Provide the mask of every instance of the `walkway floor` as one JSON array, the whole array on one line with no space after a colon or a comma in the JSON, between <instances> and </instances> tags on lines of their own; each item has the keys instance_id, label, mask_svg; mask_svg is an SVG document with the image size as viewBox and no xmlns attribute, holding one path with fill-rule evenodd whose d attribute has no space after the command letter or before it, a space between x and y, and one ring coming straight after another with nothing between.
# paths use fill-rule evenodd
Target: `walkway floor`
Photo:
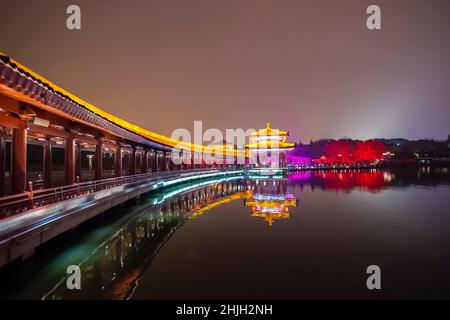
<instances>
[{"instance_id":1,"label":"walkway floor","mask_svg":"<svg viewBox=\"0 0 450 320\"><path fill-rule=\"evenodd\" d=\"M64 201L59 203L49 205L23 212L23 213L7 218L0 221L0 245L12 238L34 229L39 229L55 221L73 213L81 208L85 209L96 204L104 199L123 195L145 187L150 187L150 190L154 190L177 183L190 180L210 177L225 174L229 174L234 172L226 172L214 170L199 171L182 173L178 172L173 174L156 175L150 179L138 183L128 184L97 192Z\"/></svg>"}]
</instances>

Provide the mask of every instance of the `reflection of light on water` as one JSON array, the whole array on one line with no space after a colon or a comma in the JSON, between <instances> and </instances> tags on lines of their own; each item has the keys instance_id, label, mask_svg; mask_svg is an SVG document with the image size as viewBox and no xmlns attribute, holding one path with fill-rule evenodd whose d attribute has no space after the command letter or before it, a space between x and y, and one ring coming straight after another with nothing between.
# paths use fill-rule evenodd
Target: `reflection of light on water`
<instances>
[{"instance_id":1,"label":"reflection of light on water","mask_svg":"<svg viewBox=\"0 0 450 320\"><path fill-rule=\"evenodd\" d=\"M391 173L387 172L384 172L383 175L384 181L388 183L390 183L395 179L395 175Z\"/></svg>"},{"instance_id":2,"label":"reflection of light on water","mask_svg":"<svg viewBox=\"0 0 450 320\"><path fill-rule=\"evenodd\" d=\"M197 217L214 208L238 199L242 199L246 197L246 193L244 192L238 192L234 194L217 201L204 206L203 207L198 209L192 214L192 218L193 218Z\"/></svg>"},{"instance_id":3,"label":"reflection of light on water","mask_svg":"<svg viewBox=\"0 0 450 320\"><path fill-rule=\"evenodd\" d=\"M290 174L288 178L290 180L309 180L311 177L311 172L300 172L298 173Z\"/></svg>"},{"instance_id":4,"label":"reflection of light on water","mask_svg":"<svg viewBox=\"0 0 450 320\"><path fill-rule=\"evenodd\" d=\"M247 178L254 179L262 179L260 180L269 179L283 179L283 176L257 176L251 175Z\"/></svg>"},{"instance_id":5,"label":"reflection of light on water","mask_svg":"<svg viewBox=\"0 0 450 320\"><path fill-rule=\"evenodd\" d=\"M287 213L287 207L282 204L280 206L276 207L262 207L258 205L255 208L256 211L262 213L271 213L271 214L275 213L279 213L284 212L282 213Z\"/></svg>"},{"instance_id":6,"label":"reflection of light on water","mask_svg":"<svg viewBox=\"0 0 450 320\"><path fill-rule=\"evenodd\" d=\"M251 216L261 218L271 226L275 220L283 219L287 219L291 217L288 207L297 206L298 202L294 195L290 193L272 193L271 190L263 190L255 194L252 189L247 191L247 198L245 201L245 205L251 207Z\"/></svg>"},{"instance_id":7,"label":"reflection of light on water","mask_svg":"<svg viewBox=\"0 0 450 320\"><path fill-rule=\"evenodd\" d=\"M294 200L295 198L296 197L292 194L277 195L273 194L266 194L256 193L253 195L253 199L260 201L275 201Z\"/></svg>"}]
</instances>

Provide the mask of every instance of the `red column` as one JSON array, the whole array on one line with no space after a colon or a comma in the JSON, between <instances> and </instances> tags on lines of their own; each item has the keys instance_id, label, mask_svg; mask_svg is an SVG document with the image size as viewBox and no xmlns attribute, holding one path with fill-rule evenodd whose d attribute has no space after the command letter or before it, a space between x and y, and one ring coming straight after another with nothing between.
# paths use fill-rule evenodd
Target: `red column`
<instances>
[{"instance_id":1,"label":"red column","mask_svg":"<svg viewBox=\"0 0 450 320\"><path fill-rule=\"evenodd\" d=\"M157 152L158 169L158 171L164 171L165 164L164 163L165 161L164 154L160 152Z\"/></svg>"},{"instance_id":2,"label":"red column","mask_svg":"<svg viewBox=\"0 0 450 320\"><path fill-rule=\"evenodd\" d=\"M4 136L0 133L0 196L3 196L5 193L5 174L6 156L6 144Z\"/></svg>"},{"instance_id":3,"label":"red column","mask_svg":"<svg viewBox=\"0 0 450 320\"><path fill-rule=\"evenodd\" d=\"M136 149L133 147L130 154L130 175L135 175L136 173Z\"/></svg>"},{"instance_id":4,"label":"red column","mask_svg":"<svg viewBox=\"0 0 450 320\"><path fill-rule=\"evenodd\" d=\"M168 171L172 170L172 168L171 153L169 152L165 152L165 170Z\"/></svg>"},{"instance_id":5,"label":"red column","mask_svg":"<svg viewBox=\"0 0 450 320\"><path fill-rule=\"evenodd\" d=\"M143 173L143 159L144 155L141 151L137 153L137 162L136 173Z\"/></svg>"},{"instance_id":6,"label":"red column","mask_svg":"<svg viewBox=\"0 0 450 320\"><path fill-rule=\"evenodd\" d=\"M155 150L152 150L151 155L151 168L152 172L156 172L157 170L157 164L156 155L157 155Z\"/></svg>"},{"instance_id":7,"label":"red column","mask_svg":"<svg viewBox=\"0 0 450 320\"><path fill-rule=\"evenodd\" d=\"M142 165L141 169L142 167L141 173L147 173L148 171L148 151L146 150L143 151L142 161Z\"/></svg>"},{"instance_id":8,"label":"red column","mask_svg":"<svg viewBox=\"0 0 450 320\"><path fill-rule=\"evenodd\" d=\"M172 159L171 152L166 152L166 158L167 166L167 170L169 171L173 170L173 164Z\"/></svg>"},{"instance_id":9,"label":"red column","mask_svg":"<svg viewBox=\"0 0 450 320\"><path fill-rule=\"evenodd\" d=\"M69 134L71 135L66 139L65 160L65 167L66 185L70 185L75 183L75 140L73 134Z\"/></svg>"},{"instance_id":10,"label":"red column","mask_svg":"<svg viewBox=\"0 0 450 320\"><path fill-rule=\"evenodd\" d=\"M154 158L155 164L155 172L161 171L160 170L160 164L159 161L160 163L159 159L160 161L159 156L159 152L155 150L155 160Z\"/></svg>"},{"instance_id":11,"label":"red column","mask_svg":"<svg viewBox=\"0 0 450 320\"><path fill-rule=\"evenodd\" d=\"M100 143L96 145L95 154L95 178L96 180L100 180L103 179L103 146L101 142Z\"/></svg>"},{"instance_id":12,"label":"red column","mask_svg":"<svg viewBox=\"0 0 450 320\"><path fill-rule=\"evenodd\" d=\"M26 168L27 146L27 131L24 127L23 129L13 129L12 144L12 192L15 194L24 192L26 189Z\"/></svg>"},{"instance_id":13,"label":"red column","mask_svg":"<svg viewBox=\"0 0 450 320\"><path fill-rule=\"evenodd\" d=\"M161 155L161 171L166 171L166 166L167 164L166 159L165 152L162 152Z\"/></svg>"},{"instance_id":14,"label":"red column","mask_svg":"<svg viewBox=\"0 0 450 320\"><path fill-rule=\"evenodd\" d=\"M52 186L52 146L51 141L49 138L46 142L43 147L43 151L44 157L43 156L44 162L44 184L45 188L51 188Z\"/></svg>"},{"instance_id":15,"label":"red column","mask_svg":"<svg viewBox=\"0 0 450 320\"><path fill-rule=\"evenodd\" d=\"M115 160L115 176L118 177L122 176L122 147L120 146L116 149Z\"/></svg>"},{"instance_id":16,"label":"red column","mask_svg":"<svg viewBox=\"0 0 450 320\"><path fill-rule=\"evenodd\" d=\"M150 150L149 158L150 162L148 170L149 172L153 172L157 171L155 169L155 165L154 150Z\"/></svg>"},{"instance_id":17,"label":"red column","mask_svg":"<svg viewBox=\"0 0 450 320\"><path fill-rule=\"evenodd\" d=\"M81 148L79 144L77 143L75 143L75 181L77 181L77 177L78 177L78 181L81 181Z\"/></svg>"},{"instance_id":18,"label":"red column","mask_svg":"<svg viewBox=\"0 0 450 320\"><path fill-rule=\"evenodd\" d=\"M152 172L157 172L158 170L157 158L157 154L155 150L152 150L152 162L151 160L152 166Z\"/></svg>"},{"instance_id":19,"label":"red column","mask_svg":"<svg viewBox=\"0 0 450 320\"><path fill-rule=\"evenodd\" d=\"M162 164L162 171L167 171L167 163L166 154L163 150L162 154L162 158L161 156L162 162L161 160Z\"/></svg>"}]
</instances>

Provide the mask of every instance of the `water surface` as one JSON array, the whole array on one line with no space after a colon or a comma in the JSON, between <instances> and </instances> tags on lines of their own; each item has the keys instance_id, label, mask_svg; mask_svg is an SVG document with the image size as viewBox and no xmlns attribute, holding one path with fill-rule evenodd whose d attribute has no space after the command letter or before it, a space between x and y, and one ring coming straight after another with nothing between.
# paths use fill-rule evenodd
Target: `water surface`
<instances>
[{"instance_id":1,"label":"water surface","mask_svg":"<svg viewBox=\"0 0 450 320\"><path fill-rule=\"evenodd\" d=\"M0 270L3 298L64 299L240 299L367 298L450 298L450 186L450 174L447 168L416 168L407 170L335 171L300 172L264 177L255 175L225 180L205 180L200 183L182 185L153 194L114 210L81 226L75 231L57 238L41 248L32 260ZM83 290L71 291L66 288L66 267L72 264L81 265ZM382 290L371 291L366 288L366 267L373 264L380 265L382 274Z\"/></svg>"}]
</instances>

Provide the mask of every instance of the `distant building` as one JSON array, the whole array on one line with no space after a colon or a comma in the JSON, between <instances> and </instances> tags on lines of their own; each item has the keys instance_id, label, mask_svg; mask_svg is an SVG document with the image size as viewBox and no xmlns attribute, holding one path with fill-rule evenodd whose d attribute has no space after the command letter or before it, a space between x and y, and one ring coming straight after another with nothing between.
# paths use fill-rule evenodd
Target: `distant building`
<instances>
[{"instance_id":1,"label":"distant building","mask_svg":"<svg viewBox=\"0 0 450 320\"><path fill-rule=\"evenodd\" d=\"M286 153L294 148L296 144L285 141L289 135L288 131L270 128L270 122L267 122L266 128L260 130L251 134L249 144L246 145L246 149L248 150L252 164L258 167L264 167L268 168L275 167L286 167Z\"/></svg>"}]
</instances>

